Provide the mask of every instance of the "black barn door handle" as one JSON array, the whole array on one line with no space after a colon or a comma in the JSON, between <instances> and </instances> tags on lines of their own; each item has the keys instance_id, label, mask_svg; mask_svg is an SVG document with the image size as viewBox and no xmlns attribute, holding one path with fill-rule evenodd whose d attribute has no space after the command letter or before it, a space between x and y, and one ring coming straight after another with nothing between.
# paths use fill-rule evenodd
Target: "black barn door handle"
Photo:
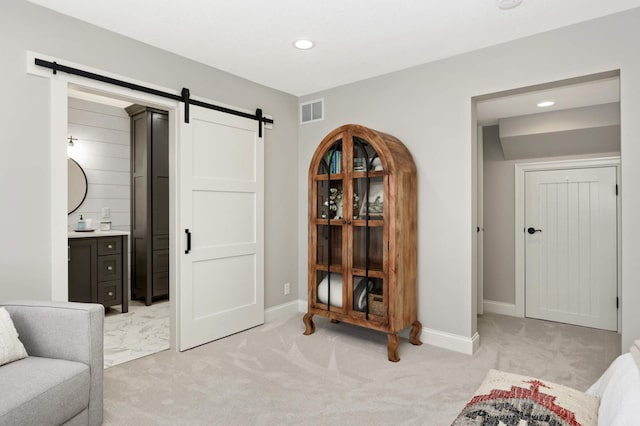
<instances>
[{"instance_id":1,"label":"black barn door handle","mask_svg":"<svg viewBox=\"0 0 640 426\"><path fill-rule=\"evenodd\" d=\"M190 233L189 229L185 229L185 232L187 236L187 247L185 251L185 254L187 254L190 252L191 248L191 231Z\"/></svg>"}]
</instances>

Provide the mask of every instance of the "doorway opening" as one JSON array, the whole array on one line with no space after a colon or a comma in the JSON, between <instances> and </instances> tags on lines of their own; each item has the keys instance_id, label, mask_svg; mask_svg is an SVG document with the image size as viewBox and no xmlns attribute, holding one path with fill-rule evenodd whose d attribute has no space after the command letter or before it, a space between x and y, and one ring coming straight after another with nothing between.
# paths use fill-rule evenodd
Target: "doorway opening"
<instances>
[{"instance_id":1,"label":"doorway opening","mask_svg":"<svg viewBox=\"0 0 640 426\"><path fill-rule=\"evenodd\" d=\"M97 274L98 302L105 304L104 349L104 364L106 368L170 348L169 258L169 133L167 112L142 106L134 102L95 94L79 88L70 87L68 93L68 156L83 170L86 177L85 196L68 216L68 227L70 231L69 268L69 301L92 302L88 293L86 299L71 290L75 287L72 271L85 270L90 277L91 269L85 265L92 256L81 256L93 241L97 242L96 264ZM122 241L121 253L100 257L100 242L111 241ZM71 174L68 188L75 187ZM80 224L84 225L81 233L76 231ZM100 279L104 271L108 277ZM106 296L101 297L102 288Z\"/></svg>"},{"instance_id":2,"label":"doorway opening","mask_svg":"<svg viewBox=\"0 0 640 426\"><path fill-rule=\"evenodd\" d=\"M476 253L479 264L477 270L478 313L487 312L520 317L527 316L524 275L525 231L524 223L518 224L516 188L519 184L516 171L519 165L575 160L592 161L599 159L620 159L620 81L619 70L475 97L474 104L477 128L477 191L478 196L476 213L478 238ZM615 268L613 272L614 292L619 293L619 241L618 237ZM556 101L551 107L537 106L543 101ZM616 232L620 233L619 217Z\"/></svg>"}]
</instances>

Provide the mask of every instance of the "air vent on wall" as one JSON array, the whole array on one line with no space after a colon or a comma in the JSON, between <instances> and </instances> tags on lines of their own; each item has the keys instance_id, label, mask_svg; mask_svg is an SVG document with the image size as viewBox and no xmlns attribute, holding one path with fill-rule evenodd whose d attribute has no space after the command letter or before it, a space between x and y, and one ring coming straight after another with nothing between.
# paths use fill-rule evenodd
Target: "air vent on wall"
<instances>
[{"instance_id":1,"label":"air vent on wall","mask_svg":"<svg viewBox=\"0 0 640 426\"><path fill-rule=\"evenodd\" d=\"M300 123L303 124L315 121L323 120L324 116L324 103L323 99L319 99L300 104Z\"/></svg>"}]
</instances>

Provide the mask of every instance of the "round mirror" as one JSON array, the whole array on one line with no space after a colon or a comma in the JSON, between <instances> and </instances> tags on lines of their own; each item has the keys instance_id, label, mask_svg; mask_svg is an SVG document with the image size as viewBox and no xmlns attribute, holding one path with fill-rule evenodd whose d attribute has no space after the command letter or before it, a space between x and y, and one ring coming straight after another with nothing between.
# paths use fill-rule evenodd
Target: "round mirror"
<instances>
[{"instance_id":1,"label":"round mirror","mask_svg":"<svg viewBox=\"0 0 640 426\"><path fill-rule=\"evenodd\" d=\"M87 179L84 171L76 161L71 158L68 158L68 214L70 214L77 210L83 202L87 194Z\"/></svg>"}]
</instances>

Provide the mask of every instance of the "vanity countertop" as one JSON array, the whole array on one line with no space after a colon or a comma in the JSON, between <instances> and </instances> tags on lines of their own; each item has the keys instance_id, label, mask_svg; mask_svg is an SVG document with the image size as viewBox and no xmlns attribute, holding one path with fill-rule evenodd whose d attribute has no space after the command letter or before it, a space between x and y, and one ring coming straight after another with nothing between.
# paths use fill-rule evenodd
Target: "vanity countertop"
<instances>
[{"instance_id":1,"label":"vanity countertop","mask_svg":"<svg viewBox=\"0 0 640 426\"><path fill-rule=\"evenodd\" d=\"M127 231L122 231L116 230L104 231L97 230L93 231L85 231L81 232L73 231L68 231L68 238L76 238L97 237L129 235L131 233Z\"/></svg>"}]
</instances>

